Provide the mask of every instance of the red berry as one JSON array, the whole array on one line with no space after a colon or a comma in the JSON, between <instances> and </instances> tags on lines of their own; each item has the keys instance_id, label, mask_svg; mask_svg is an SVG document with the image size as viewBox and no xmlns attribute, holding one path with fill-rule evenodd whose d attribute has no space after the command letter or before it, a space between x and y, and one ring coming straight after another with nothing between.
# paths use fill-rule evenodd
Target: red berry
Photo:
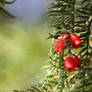
<instances>
[{"instance_id":1,"label":"red berry","mask_svg":"<svg viewBox=\"0 0 92 92\"><path fill-rule=\"evenodd\" d=\"M64 61L64 66L67 71L72 72L76 67L74 60L72 57L68 56Z\"/></svg>"},{"instance_id":2,"label":"red berry","mask_svg":"<svg viewBox=\"0 0 92 92\"><path fill-rule=\"evenodd\" d=\"M55 46L53 46L55 51L58 52L62 52L62 48L65 46L64 41L61 41L63 40L59 38L55 40L54 45Z\"/></svg>"},{"instance_id":3,"label":"red berry","mask_svg":"<svg viewBox=\"0 0 92 92\"><path fill-rule=\"evenodd\" d=\"M62 34L61 37L61 39L65 39L68 40L65 38L69 37L69 34Z\"/></svg>"},{"instance_id":4,"label":"red berry","mask_svg":"<svg viewBox=\"0 0 92 92\"><path fill-rule=\"evenodd\" d=\"M82 43L82 39L81 41L80 37L73 33L72 35L71 33L70 40L72 47L75 47L73 48L78 49L81 43Z\"/></svg>"},{"instance_id":5,"label":"red berry","mask_svg":"<svg viewBox=\"0 0 92 92\"><path fill-rule=\"evenodd\" d=\"M61 38L56 39L54 43L54 46L53 46L56 52L62 52L63 47L65 47L65 42L70 40L65 38L69 37L69 35L67 34L63 34L62 33Z\"/></svg>"},{"instance_id":6,"label":"red berry","mask_svg":"<svg viewBox=\"0 0 92 92\"><path fill-rule=\"evenodd\" d=\"M73 54L72 53L74 61L77 67L81 65L81 62L77 55Z\"/></svg>"}]
</instances>

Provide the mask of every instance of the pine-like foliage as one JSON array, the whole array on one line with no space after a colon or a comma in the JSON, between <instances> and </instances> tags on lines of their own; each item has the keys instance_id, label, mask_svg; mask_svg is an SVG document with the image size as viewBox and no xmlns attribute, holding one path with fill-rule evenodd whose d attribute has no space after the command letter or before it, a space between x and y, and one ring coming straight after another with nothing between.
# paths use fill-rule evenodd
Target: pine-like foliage
<instances>
[{"instance_id":1,"label":"pine-like foliage","mask_svg":"<svg viewBox=\"0 0 92 92\"><path fill-rule=\"evenodd\" d=\"M14 0L10 2L6 0L0 0L0 14L5 15L7 15L11 17L15 17L13 15L6 11L5 7L4 9L5 5L6 4L11 4L15 2L17 0Z\"/></svg>"},{"instance_id":2,"label":"pine-like foliage","mask_svg":"<svg viewBox=\"0 0 92 92\"><path fill-rule=\"evenodd\" d=\"M49 9L48 10L48 14L50 17L52 30L53 30L48 38L48 39L51 38L56 39L63 34L67 33L69 34L74 33L78 35L82 39L82 43L79 50L75 51L69 44L64 48L63 52L58 53L54 51L53 46L52 47L50 50L49 55L51 65L50 69L49 74L46 75L42 83L33 86L29 89L21 92L92 92L92 34L91 30L92 22L92 1L90 0L54 0L51 4ZM73 72L67 72L64 67L64 60L66 56L70 55L71 52L77 54L81 60L82 61L82 65L74 70ZM16 91L14 92L18 92L20 91Z\"/></svg>"}]
</instances>

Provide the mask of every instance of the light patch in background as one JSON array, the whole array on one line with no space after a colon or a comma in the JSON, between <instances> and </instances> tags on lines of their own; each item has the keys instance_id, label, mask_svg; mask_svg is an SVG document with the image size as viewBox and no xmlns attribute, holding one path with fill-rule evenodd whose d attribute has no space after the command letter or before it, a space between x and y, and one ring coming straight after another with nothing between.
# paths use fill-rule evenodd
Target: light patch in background
<instances>
[{"instance_id":1,"label":"light patch in background","mask_svg":"<svg viewBox=\"0 0 92 92\"><path fill-rule=\"evenodd\" d=\"M39 20L39 19L42 15L45 11L46 13L47 4L48 6L49 2L48 0L16 0L16 2L14 4L6 6L6 7L8 10L9 11L17 17L17 19L22 20L30 21L34 21ZM8 0L10 1L12 0Z\"/></svg>"}]
</instances>

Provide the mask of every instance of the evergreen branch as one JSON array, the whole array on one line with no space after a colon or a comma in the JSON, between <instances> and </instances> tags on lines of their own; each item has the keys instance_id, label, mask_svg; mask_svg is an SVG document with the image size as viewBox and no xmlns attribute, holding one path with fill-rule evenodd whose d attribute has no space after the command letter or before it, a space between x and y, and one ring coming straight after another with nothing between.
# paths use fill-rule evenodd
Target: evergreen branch
<instances>
[{"instance_id":1,"label":"evergreen branch","mask_svg":"<svg viewBox=\"0 0 92 92\"><path fill-rule=\"evenodd\" d=\"M89 16L88 25L88 29L87 42L87 54L86 58L89 60L89 37L91 32L90 27L91 29L92 18L90 17ZM88 61L88 62L89 62L90 61Z\"/></svg>"},{"instance_id":2,"label":"evergreen branch","mask_svg":"<svg viewBox=\"0 0 92 92\"><path fill-rule=\"evenodd\" d=\"M73 0L73 4L72 7L73 5L72 15L73 13L72 18L72 26L73 24L72 31L73 34L74 30L74 22L75 18L74 20L75 16L75 0Z\"/></svg>"},{"instance_id":3,"label":"evergreen branch","mask_svg":"<svg viewBox=\"0 0 92 92\"><path fill-rule=\"evenodd\" d=\"M5 4L11 4L15 2L16 0L11 1L11 2L4 0L0 0L0 11L2 15L8 15L10 17L14 18L16 16L14 16L10 13L7 11L6 10L3 6L5 6Z\"/></svg>"},{"instance_id":4,"label":"evergreen branch","mask_svg":"<svg viewBox=\"0 0 92 92\"><path fill-rule=\"evenodd\" d=\"M62 64L62 62L64 59L63 60L64 54L64 49L62 53L60 53L60 59L59 63L60 75L59 73L60 77L60 81L61 89L60 87L61 91L62 92L62 91L64 87L64 80L62 80L62 78L64 75L64 70L63 72L64 68L62 71L61 65L63 68L64 64Z\"/></svg>"},{"instance_id":5,"label":"evergreen branch","mask_svg":"<svg viewBox=\"0 0 92 92\"><path fill-rule=\"evenodd\" d=\"M2 7L0 5L0 10L2 13L3 14L7 15L13 18L16 16L14 16L8 12Z\"/></svg>"},{"instance_id":6,"label":"evergreen branch","mask_svg":"<svg viewBox=\"0 0 92 92\"><path fill-rule=\"evenodd\" d=\"M10 2L4 0L3 3L8 4L16 3L14 2L17 0L14 0Z\"/></svg>"}]
</instances>

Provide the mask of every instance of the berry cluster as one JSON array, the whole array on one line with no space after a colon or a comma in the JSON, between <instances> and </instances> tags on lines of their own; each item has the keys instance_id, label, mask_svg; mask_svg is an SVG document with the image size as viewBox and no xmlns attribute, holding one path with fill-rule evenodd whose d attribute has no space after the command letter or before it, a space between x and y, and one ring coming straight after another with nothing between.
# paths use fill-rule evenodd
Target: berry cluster
<instances>
[{"instance_id":1,"label":"berry cluster","mask_svg":"<svg viewBox=\"0 0 92 92\"><path fill-rule=\"evenodd\" d=\"M61 37L60 37L57 39L55 41L53 46L55 51L58 52L62 52L64 47L65 47L67 42L70 43L71 47L75 49L78 49L80 45L82 42L82 41L79 36L75 35L77 34L71 33L73 34L68 35L70 34L62 34ZM77 67L81 65L81 62L77 55L73 54L72 53L72 58L71 56L67 56L65 60L64 61L64 67L65 67L67 71L71 72Z\"/></svg>"},{"instance_id":2,"label":"berry cluster","mask_svg":"<svg viewBox=\"0 0 92 92\"><path fill-rule=\"evenodd\" d=\"M67 56L67 57L64 62L64 67L65 67L67 71L71 72L77 67L81 65L81 62L77 55L73 54L73 57Z\"/></svg>"}]
</instances>

